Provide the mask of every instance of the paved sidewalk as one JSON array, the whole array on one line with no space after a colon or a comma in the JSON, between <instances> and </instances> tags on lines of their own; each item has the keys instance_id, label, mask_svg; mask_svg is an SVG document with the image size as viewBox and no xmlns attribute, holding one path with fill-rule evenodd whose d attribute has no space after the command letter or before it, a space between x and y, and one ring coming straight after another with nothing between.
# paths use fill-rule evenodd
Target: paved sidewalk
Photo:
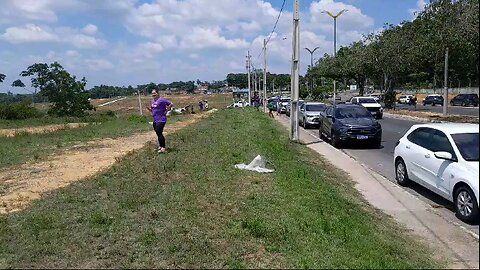
<instances>
[{"instance_id":1,"label":"paved sidewalk","mask_svg":"<svg viewBox=\"0 0 480 270\"><path fill-rule=\"evenodd\" d=\"M459 226L450 223L437 214L434 209L399 186L380 175L372 171L344 153L313 136L304 130L300 128L300 141L335 165L341 164L340 168L350 174L352 180L356 182L356 188L370 204L390 215L398 222L402 224L414 234L423 237L418 238L429 245L437 258L444 259L449 263L448 268L469 269L479 268L479 240L465 231ZM288 118L276 116L276 120L288 129L289 123Z\"/></svg>"}]
</instances>

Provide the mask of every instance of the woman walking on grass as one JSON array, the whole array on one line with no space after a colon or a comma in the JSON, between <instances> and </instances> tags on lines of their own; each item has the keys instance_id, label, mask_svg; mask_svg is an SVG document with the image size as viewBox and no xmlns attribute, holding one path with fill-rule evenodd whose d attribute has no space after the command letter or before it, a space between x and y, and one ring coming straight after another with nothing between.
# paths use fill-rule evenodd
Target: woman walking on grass
<instances>
[{"instance_id":1,"label":"woman walking on grass","mask_svg":"<svg viewBox=\"0 0 480 270\"><path fill-rule=\"evenodd\" d=\"M163 131L167 121L167 113L172 107L173 103L166 99L159 97L158 91L154 89L151 94L153 98L151 105L146 108L150 111L152 115L153 119L153 127L156 134L158 138L159 145L158 152L163 154L166 150L165 138L163 134Z\"/></svg>"}]
</instances>

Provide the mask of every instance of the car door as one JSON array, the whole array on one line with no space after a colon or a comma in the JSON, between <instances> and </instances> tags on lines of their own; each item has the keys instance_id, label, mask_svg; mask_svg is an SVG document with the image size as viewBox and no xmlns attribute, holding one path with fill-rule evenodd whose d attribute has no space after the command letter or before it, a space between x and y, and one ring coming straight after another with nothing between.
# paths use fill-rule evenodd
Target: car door
<instances>
[{"instance_id":1,"label":"car door","mask_svg":"<svg viewBox=\"0 0 480 270\"><path fill-rule=\"evenodd\" d=\"M326 117L324 123L324 130L327 135L331 138L332 135L331 132L333 124L333 118L335 117L334 114L335 114L334 109L333 107L330 107L328 112L327 115L331 115L331 118Z\"/></svg>"},{"instance_id":2,"label":"car door","mask_svg":"<svg viewBox=\"0 0 480 270\"><path fill-rule=\"evenodd\" d=\"M423 185L427 185L426 181L429 177L427 168L425 166L425 160L431 157L432 155L428 149L428 145L431 135L434 132L427 128L422 127L417 129L410 133L407 137L407 142L405 146L405 150L406 154L405 160L407 167L409 171L409 175L412 180Z\"/></svg>"},{"instance_id":3,"label":"car door","mask_svg":"<svg viewBox=\"0 0 480 270\"><path fill-rule=\"evenodd\" d=\"M303 124L304 115L305 111L305 104L302 104L299 108L298 121Z\"/></svg>"},{"instance_id":4,"label":"car door","mask_svg":"<svg viewBox=\"0 0 480 270\"><path fill-rule=\"evenodd\" d=\"M434 152L447 152L451 154L454 160L457 160L455 152L447 136L442 131L435 129L430 130L431 135L430 140L427 146L427 150L424 156L423 166L427 172L426 182L432 187L435 192L444 197L448 197L450 193L450 182L452 178L451 176L455 175L454 170L456 163L456 161L442 159L436 158Z\"/></svg>"},{"instance_id":5,"label":"car door","mask_svg":"<svg viewBox=\"0 0 480 270\"><path fill-rule=\"evenodd\" d=\"M328 135L327 129L328 123L331 119L328 118L327 115L331 115L331 107L328 107L325 112L325 116L322 120L321 125L321 132L326 135Z\"/></svg>"}]
</instances>

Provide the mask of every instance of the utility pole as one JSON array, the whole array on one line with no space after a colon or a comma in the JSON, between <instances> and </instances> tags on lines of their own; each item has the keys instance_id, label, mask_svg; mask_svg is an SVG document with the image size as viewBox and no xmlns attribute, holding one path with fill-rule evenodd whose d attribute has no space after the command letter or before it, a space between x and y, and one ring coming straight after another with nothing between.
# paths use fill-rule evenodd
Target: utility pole
<instances>
[{"instance_id":1,"label":"utility pole","mask_svg":"<svg viewBox=\"0 0 480 270\"><path fill-rule=\"evenodd\" d=\"M313 55L316 50L320 48L321 47L317 47L312 50L308 49L310 48L305 48L311 55L311 59L310 72L313 70ZM309 79L310 79L309 90L309 94L312 94L314 85L313 84L313 78L311 74L311 73L310 74Z\"/></svg>"},{"instance_id":2,"label":"utility pole","mask_svg":"<svg viewBox=\"0 0 480 270\"><path fill-rule=\"evenodd\" d=\"M337 18L345 12L347 11L347 9L343 9L335 15L334 15L328 11L322 11L322 13L326 13L327 14L334 19L334 58L336 58L336 24ZM334 106L336 103L336 80L334 80L333 83L334 83L333 102Z\"/></svg>"},{"instance_id":3,"label":"utility pole","mask_svg":"<svg viewBox=\"0 0 480 270\"><path fill-rule=\"evenodd\" d=\"M265 113L267 110L267 88L267 58L266 53L267 47L266 49L267 42L265 38L264 41L264 49L263 47L264 53L264 63L263 82L263 98L264 96L263 109Z\"/></svg>"},{"instance_id":4,"label":"utility pole","mask_svg":"<svg viewBox=\"0 0 480 270\"><path fill-rule=\"evenodd\" d=\"M251 102L251 83L250 65L251 57L249 52L248 50L247 55L246 65L248 76L248 100L249 100L248 102L250 106L252 105Z\"/></svg>"},{"instance_id":5,"label":"utility pole","mask_svg":"<svg viewBox=\"0 0 480 270\"><path fill-rule=\"evenodd\" d=\"M300 42L300 0L294 0L293 27L292 50L292 63L291 86L291 104L290 127L290 140L297 142L299 141L298 112L299 86L299 64Z\"/></svg>"},{"instance_id":6,"label":"utility pole","mask_svg":"<svg viewBox=\"0 0 480 270\"><path fill-rule=\"evenodd\" d=\"M140 115L143 116L142 102L141 101L140 91L137 87L138 100L139 106Z\"/></svg>"},{"instance_id":7,"label":"utility pole","mask_svg":"<svg viewBox=\"0 0 480 270\"><path fill-rule=\"evenodd\" d=\"M448 111L448 65L449 53L449 49L447 46L445 53L445 57L444 84L444 94L443 113L445 115L447 115Z\"/></svg>"}]
</instances>

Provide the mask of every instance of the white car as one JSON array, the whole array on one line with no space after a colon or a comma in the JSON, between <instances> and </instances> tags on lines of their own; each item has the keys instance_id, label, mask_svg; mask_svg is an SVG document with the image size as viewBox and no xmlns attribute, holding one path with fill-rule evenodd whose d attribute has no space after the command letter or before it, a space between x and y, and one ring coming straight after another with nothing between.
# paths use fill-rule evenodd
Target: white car
<instances>
[{"instance_id":1,"label":"white car","mask_svg":"<svg viewBox=\"0 0 480 270\"><path fill-rule=\"evenodd\" d=\"M226 107L229 108L241 108L249 106L249 104L245 101L246 102L239 101L241 102L236 102L231 104L228 106Z\"/></svg>"},{"instance_id":2,"label":"white car","mask_svg":"<svg viewBox=\"0 0 480 270\"><path fill-rule=\"evenodd\" d=\"M403 186L408 185L409 181L414 181L454 203L457 217L463 221L470 222L478 219L479 191L479 125L462 123L436 123L432 124L413 125L410 129L398 142L394 152L394 162L397 182Z\"/></svg>"},{"instance_id":3,"label":"white car","mask_svg":"<svg viewBox=\"0 0 480 270\"><path fill-rule=\"evenodd\" d=\"M399 97L398 102L402 104L406 104L410 103L410 100L413 99L413 95L403 95Z\"/></svg>"},{"instance_id":4,"label":"white car","mask_svg":"<svg viewBox=\"0 0 480 270\"><path fill-rule=\"evenodd\" d=\"M376 101L374 97L352 97L349 103L353 104L357 104L361 105L367 109L376 119L382 119L383 117L383 109L381 105Z\"/></svg>"}]
</instances>

